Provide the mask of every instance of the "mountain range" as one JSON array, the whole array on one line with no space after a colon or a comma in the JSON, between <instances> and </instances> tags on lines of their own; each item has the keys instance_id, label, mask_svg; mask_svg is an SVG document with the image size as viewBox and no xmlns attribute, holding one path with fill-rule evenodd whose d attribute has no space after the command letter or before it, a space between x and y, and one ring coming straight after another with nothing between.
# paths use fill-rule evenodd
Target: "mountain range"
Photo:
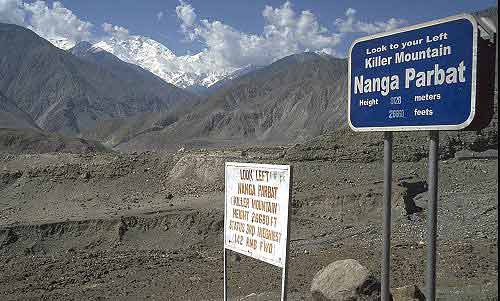
<instances>
[{"instance_id":1,"label":"mountain range","mask_svg":"<svg viewBox=\"0 0 500 301\"><path fill-rule=\"evenodd\" d=\"M0 90L4 96L29 115L38 127L50 132L57 132L73 135L79 133L81 129L91 126L96 120L117 117L126 117L142 112L152 112L173 111L180 107L193 105L199 100L197 96L166 82L149 72L137 66L123 62L107 52L84 45L72 50L75 54L57 48L28 29L16 25L0 24Z\"/></svg>"},{"instance_id":2,"label":"mountain range","mask_svg":"<svg viewBox=\"0 0 500 301\"><path fill-rule=\"evenodd\" d=\"M207 64L207 60L203 58L204 53L199 53L192 55L186 55L178 56L162 44L150 38L136 35L128 35L125 37L110 37L95 41L91 45L96 49L101 49L114 55L121 60L141 67L147 70L161 78L165 81L179 87L200 94L206 94L220 86L220 82L230 80L254 70L259 66L249 65L237 68L231 67L223 68L213 65ZM62 37L48 39L52 44L57 47L64 50L70 50L77 45ZM85 45L90 43L84 41Z\"/></svg>"},{"instance_id":3,"label":"mountain range","mask_svg":"<svg viewBox=\"0 0 500 301\"><path fill-rule=\"evenodd\" d=\"M119 149L126 150L156 150L168 148L177 148L188 145L200 146L213 144L254 143L278 143L301 142L307 139L335 129L346 127L345 109L347 85L347 60L314 53L301 53L284 58L268 66L260 68L228 82L210 95L187 113L179 118L156 114L146 114L127 121L123 119L104 120L98 123L98 127L84 132L85 137L105 142Z\"/></svg>"}]
</instances>

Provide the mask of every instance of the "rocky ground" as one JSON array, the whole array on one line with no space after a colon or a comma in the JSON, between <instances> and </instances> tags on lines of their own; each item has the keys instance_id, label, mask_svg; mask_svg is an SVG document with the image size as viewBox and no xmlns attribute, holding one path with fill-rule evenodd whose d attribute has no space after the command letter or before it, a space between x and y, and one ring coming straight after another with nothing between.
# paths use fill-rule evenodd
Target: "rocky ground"
<instances>
[{"instance_id":1,"label":"rocky ground","mask_svg":"<svg viewBox=\"0 0 500 301\"><path fill-rule=\"evenodd\" d=\"M309 299L311 280L318 270L335 260L353 258L377 274L380 270L381 242L382 163L379 143L367 141L373 145L358 153L330 145L326 150L322 145L212 149L162 153L142 153L138 154L102 153L78 154L59 153L12 155L0 153L0 299L97 299L101 297L113 297L121 299L223 299L223 264L222 257L224 192L224 161L294 164L289 281L289 297L294 300ZM497 216L498 163L495 151L473 153L454 152L440 161L438 247L438 296L447 299L498 299ZM426 250L427 164L424 154L408 153L396 148L394 169L392 265L392 287L415 284L423 289ZM239 299L273 299L279 296L281 270L246 257L230 256L230 296Z\"/></svg>"}]
</instances>

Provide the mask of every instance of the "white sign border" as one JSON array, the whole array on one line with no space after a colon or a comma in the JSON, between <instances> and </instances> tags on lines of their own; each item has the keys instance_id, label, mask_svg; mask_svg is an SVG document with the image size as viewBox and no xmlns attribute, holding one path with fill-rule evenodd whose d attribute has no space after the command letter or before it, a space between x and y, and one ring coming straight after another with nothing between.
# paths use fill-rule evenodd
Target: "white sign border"
<instances>
[{"instance_id":1,"label":"white sign border","mask_svg":"<svg viewBox=\"0 0 500 301\"><path fill-rule=\"evenodd\" d=\"M356 39L351 45L349 49L348 76L348 122L349 126L353 131L360 132L387 131L410 131L433 130L460 130L465 128L471 124L475 117L476 105L476 92L477 70L477 58L478 28L477 21L471 14L460 14L458 15L452 16L436 20L381 33L363 37ZM471 100L471 109L468 119L461 124L455 125L439 125L417 126L375 127L356 127L352 124L350 116L351 110L351 56L353 48L357 43L400 33L444 23L461 19L465 19L471 22L473 29L472 66Z\"/></svg>"},{"instance_id":2,"label":"white sign border","mask_svg":"<svg viewBox=\"0 0 500 301\"><path fill-rule=\"evenodd\" d=\"M288 249L288 245L289 220L291 201L292 173L291 175L292 170L290 165L281 165L267 164L251 163L229 162L225 162L225 187L227 187L227 182L228 178L226 173L228 166L238 167L261 168L265 168L276 169L288 172L289 176L289 188L288 192L287 213L285 220L286 224L286 233L284 233L285 247L284 256L282 264L278 264L278 262L270 260L267 258L257 258L248 253L242 252L242 250L234 248L230 245L226 245L226 232L227 222L226 215L227 217L226 207L227 191L225 188L224 197L224 249L228 249L240 254L247 256L252 258L272 265L281 268L285 268L287 263Z\"/></svg>"}]
</instances>

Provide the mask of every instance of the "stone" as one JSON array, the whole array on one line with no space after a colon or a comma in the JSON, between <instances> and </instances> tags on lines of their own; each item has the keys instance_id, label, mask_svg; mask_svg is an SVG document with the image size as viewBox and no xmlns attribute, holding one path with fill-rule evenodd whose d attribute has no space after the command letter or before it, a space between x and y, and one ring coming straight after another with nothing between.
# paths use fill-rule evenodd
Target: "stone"
<instances>
[{"instance_id":1,"label":"stone","mask_svg":"<svg viewBox=\"0 0 500 301\"><path fill-rule=\"evenodd\" d=\"M333 262L319 271L314 277L311 284L311 293L314 300L376 300L380 299L380 283L370 272L367 268L363 266L357 261L353 259L346 259Z\"/></svg>"},{"instance_id":2,"label":"stone","mask_svg":"<svg viewBox=\"0 0 500 301\"><path fill-rule=\"evenodd\" d=\"M391 296L392 294L392 300L395 301L421 301L425 300L425 296L424 295L416 285L409 285L405 286L392 289Z\"/></svg>"},{"instance_id":3,"label":"stone","mask_svg":"<svg viewBox=\"0 0 500 301\"><path fill-rule=\"evenodd\" d=\"M82 179L87 180L91 178L91 173L88 171L85 172L80 175L81 180Z\"/></svg>"}]
</instances>

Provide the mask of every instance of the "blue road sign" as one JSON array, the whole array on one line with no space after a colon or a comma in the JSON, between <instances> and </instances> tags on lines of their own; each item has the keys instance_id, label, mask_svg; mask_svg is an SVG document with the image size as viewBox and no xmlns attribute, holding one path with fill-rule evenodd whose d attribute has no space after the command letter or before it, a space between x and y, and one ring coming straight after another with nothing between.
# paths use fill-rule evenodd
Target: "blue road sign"
<instances>
[{"instance_id":1,"label":"blue road sign","mask_svg":"<svg viewBox=\"0 0 500 301\"><path fill-rule=\"evenodd\" d=\"M349 61L349 87L348 108L349 126L356 131L399 131L422 130L454 130L463 129L471 123L474 117L476 100L477 23L471 15L464 14L357 39L350 48Z\"/></svg>"}]
</instances>

